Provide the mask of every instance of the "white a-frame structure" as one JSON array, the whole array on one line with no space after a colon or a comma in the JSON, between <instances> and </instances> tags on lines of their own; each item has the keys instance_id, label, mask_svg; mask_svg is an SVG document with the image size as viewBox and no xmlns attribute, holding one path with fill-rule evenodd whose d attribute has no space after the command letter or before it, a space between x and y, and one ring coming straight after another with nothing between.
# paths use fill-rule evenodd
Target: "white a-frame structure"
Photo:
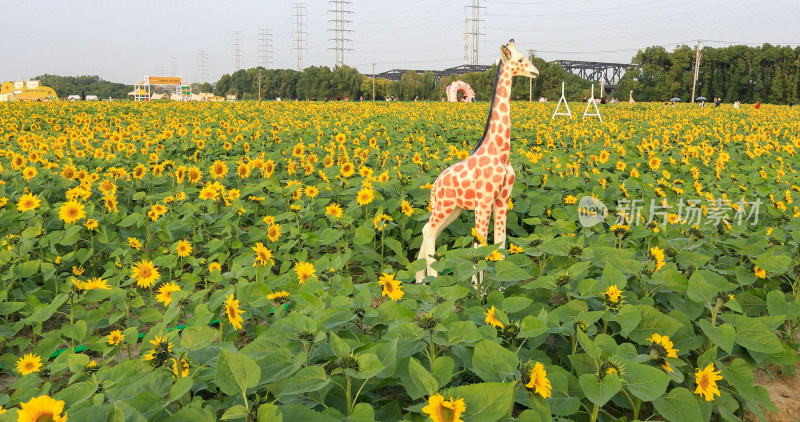
<instances>
[{"instance_id":1,"label":"white a-frame structure","mask_svg":"<svg viewBox=\"0 0 800 422\"><path fill-rule=\"evenodd\" d=\"M596 103L594 95L594 86L592 83L591 90L591 95L587 102L587 106L583 115L583 118L586 118L588 116L597 116L600 120L601 124L603 120ZM589 107L594 105L595 113L589 113Z\"/></svg>"},{"instance_id":2,"label":"white a-frame structure","mask_svg":"<svg viewBox=\"0 0 800 422\"><path fill-rule=\"evenodd\" d=\"M572 115L565 97L565 84L562 80L562 93L557 106L551 119L561 115L568 116L572 119ZM563 102L566 108L567 112L559 112L559 109L562 103Z\"/></svg>"}]
</instances>

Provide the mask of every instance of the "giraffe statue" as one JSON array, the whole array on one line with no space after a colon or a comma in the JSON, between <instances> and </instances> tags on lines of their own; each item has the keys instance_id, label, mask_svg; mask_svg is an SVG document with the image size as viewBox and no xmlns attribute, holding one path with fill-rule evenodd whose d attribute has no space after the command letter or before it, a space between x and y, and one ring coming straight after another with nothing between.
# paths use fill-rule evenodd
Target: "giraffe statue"
<instances>
[{"instance_id":1,"label":"giraffe statue","mask_svg":"<svg viewBox=\"0 0 800 422\"><path fill-rule=\"evenodd\" d=\"M629 93L629 104L633 105L634 103L635 105L635 100L634 100L632 95L633 91L634 90L630 90Z\"/></svg>"},{"instance_id":2,"label":"giraffe statue","mask_svg":"<svg viewBox=\"0 0 800 422\"><path fill-rule=\"evenodd\" d=\"M475 227L479 235L486 239L490 215L494 212L494 242L505 247L508 204L515 178L515 173L509 161L511 129L510 112L511 79L515 76L537 77L539 72L526 56L517 51L513 39L500 47L501 59L498 63L489 113L484 133L468 158L445 169L434 182L431 193L431 216L422 231L423 237L418 259L426 258L427 267L416 274L416 282L421 283L426 275L437 276L436 271L431 268L436 240L443 230L459 216L462 210L475 210Z\"/></svg>"}]
</instances>

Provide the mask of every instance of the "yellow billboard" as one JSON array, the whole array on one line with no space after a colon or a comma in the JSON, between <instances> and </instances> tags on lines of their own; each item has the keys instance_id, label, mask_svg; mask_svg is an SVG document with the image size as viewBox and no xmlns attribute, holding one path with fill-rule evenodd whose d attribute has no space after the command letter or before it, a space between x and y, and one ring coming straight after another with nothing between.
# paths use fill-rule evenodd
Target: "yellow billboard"
<instances>
[{"instance_id":1,"label":"yellow billboard","mask_svg":"<svg viewBox=\"0 0 800 422\"><path fill-rule=\"evenodd\" d=\"M156 77L150 76L149 81L150 85L178 85L182 84L182 79L179 77Z\"/></svg>"}]
</instances>

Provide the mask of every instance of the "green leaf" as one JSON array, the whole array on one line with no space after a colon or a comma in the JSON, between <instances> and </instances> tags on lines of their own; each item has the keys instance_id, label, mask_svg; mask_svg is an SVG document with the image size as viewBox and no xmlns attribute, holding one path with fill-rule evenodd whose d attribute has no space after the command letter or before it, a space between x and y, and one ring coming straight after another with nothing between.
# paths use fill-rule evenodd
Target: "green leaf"
<instances>
[{"instance_id":1,"label":"green leaf","mask_svg":"<svg viewBox=\"0 0 800 422\"><path fill-rule=\"evenodd\" d=\"M735 342L740 345L750 350L761 353L770 354L782 351L782 347L780 341L774 333L770 330L760 321L756 319L744 316L736 315L727 315L726 317L735 327L736 331Z\"/></svg>"},{"instance_id":2,"label":"green leaf","mask_svg":"<svg viewBox=\"0 0 800 422\"><path fill-rule=\"evenodd\" d=\"M528 338L537 337L544 334L548 331L548 327L544 322L537 318L531 315L529 315L522 319L520 330L518 337L523 338Z\"/></svg>"},{"instance_id":3,"label":"green leaf","mask_svg":"<svg viewBox=\"0 0 800 422\"><path fill-rule=\"evenodd\" d=\"M26 303L20 302L0 302L0 316L4 316L16 312L24 307L25 307Z\"/></svg>"},{"instance_id":4,"label":"green leaf","mask_svg":"<svg viewBox=\"0 0 800 422\"><path fill-rule=\"evenodd\" d=\"M359 367L358 371L350 370L345 371L355 378L360 379L368 379L373 377L380 373L385 367L379 358L373 353L363 353L358 356L358 361Z\"/></svg>"},{"instance_id":5,"label":"green leaf","mask_svg":"<svg viewBox=\"0 0 800 422\"><path fill-rule=\"evenodd\" d=\"M642 319L641 313L635 306L628 304L624 304L620 309L615 318L620 325L620 333L623 337L627 337L640 323Z\"/></svg>"},{"instance_id":6,"label":"green leaf","mask_svg":"<svg viewBox=\"0 0 800 422\"><path fill-rule=\"evenodd\" d=\"M238 352L233 352L223 348L221 349L218 357L214 380L222 392L228 395L238 395L257 385L259 380L261 371L258 365L250 358Z\"/></svg>"},{"instance_id":7,"label":"green leaf","mask_svg":"<svg viewBox=\"0 0 800 422\"><path fill-rule=\"evenodd\" d=\"M172 416L164 420L167 422L212 422L216 421L213 412L207 408L185 407L177 412Z\"/></svg>"},{"instance_id":8,"label":"green leaf","mask_svg":"<svg viewBox=\"0 0 800 422\"><path fill-rule=\"evenodd\" d=\"M771 249L761 255L753 262L756 266L767 271L767 277L783 274L792 268L792 258L787 255L774 255L775 251Z\"/></svg>"},{"instance_id":9,"label":"green leaf","mask_svg":"<svg viewBox=\"0 0 800 422\"><path fill-rule=\"evenodd\" d=\"M23 263L17 264L14 268L14 274L18 277L24 279L30 277L38 271L41 260L32 260Z\"/></svg>"},{"instance_id":10,"label":"green leaf","mask_svg":"<svg viewBox=\"0 0 800 422\"><path fill-rule=\"evenodd\" d=\"M496 421L505 418L514 400L513 394L515 382L507 383L480 383L457 387L443 390L440 394L447 398L452 397L455 399L463 398L466 408L462 416L463 421L485 422Z\"/></svg>"},{"instance_id":11,"label":"green leaf","mask_svg":"<svg viewBox=\"0 0 800 422\"><path fill-rule=\"evenodd\" d=\"M188 350L199 350L205 348L216 340L217 332L218 331L206 325L198 325L185 328L181 333L180 346Z\"/></svg>"},{"instance_id":12,"label":"green leaf","mask_svg":"<svg viewBox=\"0 0 800 422\"><path fill-rule=\"evenodd\" d=\"M651 401L663 395L670 381L670 377L661 369L646 365L627 361L625 365L623 380L628 391L635 396L644 401Z\"/></svg>"},{"instance_id":13,"label":"green leaf","mask_svg":"<svg viewBox=\"0 0 800 422\"><path fill-rule=\"evenodd\" d=\"M702 271L696 271L691 276L688 283L687 296L692 301L703 303L712 303L712 302L720 291L717 287L709 283L704 276Z\"/></svg>"},{"instance_id":14,"label":"green leaf","mask_svg":"<svg viewBox=\"0 0 800 422\"><path fill-rule=\"evenodd\" d=\"M234 405L224 412L220 420L245 419L249 413L244 405Z\"/></svg>"},{"instance_id":15,"label":"green leaf","mask_svg":"<svg viewBox=\"0 0 800 422\"><path fill-rule=\"evenodd\" d=\"M754 379L753 368L744 360L740 358L736 358L726 366L722 368L722 375L727 384L735 388L740 395L746 399L751 400L756 400L755 383Z\"/></svg>"},{"instance_id":16,"label":"green leaf","mask_svg":"<svg viewBox=\"0 0 800 422\"><path fill-rule=\"evenodd\" d=\"M43 306L38 307L34 313L24 320L28 323L38 323L43 322L49 319L58 309L62 304L66 302L69 296L63 293L56 296L50 304Z\"/></svg>"},{"instance_id":17,"label":"green leaf","mask_svg":"<svg viewBox=\"0 0 800 422\"><path fill-rule=\"evenodd\" d=\"M184 377L177 380L170 390L169 397L170 401L177 401L190 391L194 380L190 377Z\"/></svg>"},{"instance_id":18,"label":"green leaf","mask_svg":"<svg viewBox=\"0 0 800 422\"><path fill-rule=\"evenodd\" d=\"M702 319L696 322L705 335L716 345L729 354L732 352L736 333L734 327L727 323L725 323L717 327L712 327L710 320Z\"/></svg>"},{"instance_id":19,"label":"green leaf","mask_svg":"<svg viewBox=\"0 0 800 422\"><path fill-rule=\"evenodd\" d=\"M278 395L291 395L300 394L308 392L318 391L327 386L330 381L326 374L325 369L320 366L311 366L303 368L294 375L289 383Z\"/></svg>"},{"instance_id":20,"label":"green leaf","mask_svg":"<svg viewBox=\"0 0 800 422\"><path fill-rule=\"evenodd\" d=\"M654 400L653 404L659 415L671 422L698 421L703 419L700 405L696 397L687 389L683 387L678 387L673 389L664 397Z\"/></svg>"},{"instance_id":21,"label":"green leaf","mask_svg":"<svg viewBox=\"0 0 800 422\"><path fill-rule=\"evenodd\" d=\"M66 324L62 326L61 331L65 336L74 340L78 343L81 343L84 339L87 333L87 325L86 321L81 319L77 321L73 324Z\"/></svg>"},{"instance_id":22,"label":"green leaf","mask_svg":"<svg viewBox=\"0 0 800 422\"><path fill-rule=\"evenodd\" d=\"M647 338L651 337L653 333L658 333L662 335L671 336L680 329L683 325L671 317L662 313L652 306L640 305L634 306L641 314L642 318L637 328L632 331L628 337L632 340L641 344L645 344Z\"/></svg>"},{"instance_id":23,"label":"green leaf","mask_svg":"<svg viewBox=\"0 0 800 422\"><path fill-rule=\"evenodd\" d=\"M625 275L617 269L614 265L608 262L603 270L601 279L602 283L606 289L612 285L616 285L619 290L625 289L627 283Z\"/></svg>"},{"instance_id":24,"label":"green leaf","mask_svg":"<svg viewBox=\"0 0 800 422\"><path fill-rule=\"evenodd\" d=\"M332 351L336 357L340 359L345 356L349 354L351 350L350 346L335 333L331 332L330 335L330 344Z\"/></svg>"},{"instance_id":25,"label":"green leaf","mask_svg":"<svg viewBox=\"0 0 800 422\"><path fill-rule=\"evenodd\" d=\"M528 272L522 269L517 265L509 261L503 260L495 263L495 275L493 278L498 281L515 282L523 281L532 278L532 275Z\"/></svg>"},{"instance_id":26,"label":"green leaf","mask_svg":"<svg viewBox=\"0 0 800 422\"><path fill-rule=\"evenodd\" d=\"M473 367L473 371L485 381L504 381L510 378L516 373L519 366L519 361L517 357L514 353L498 344L493 341L484 339L477 343L475 347L472 361Z\"/></svg>"},{"instance_id":27,"label":"green leaf","mask_svg":"<svg viewBox=\"0 0 800 422\"><path fill-rule=\"evenodd\" d=\"M586 353L590 357L595 360L599 358L601 351L583 331L579 329L576 329L576 335L579 343L581 347Z\"/></svg>"},{"instance_id":28,"label":"green leaf","mask_svg":"<svg viewBox=\"0 0 800 422\"><path fill-rule=\"evenodd\" d=\"M439 385L435 377L422 366L418 360L413 357L410 357L408 367L409 376L415 387L418 391L422 391L424 394L429 396L435 394L438 389Z\"/></svg>"},{"instance_id":29,"label":"green leaf","mask_svg":"<svg viewBox=\"0 0 800 422\"><path fill-rule=\"evenodd\" d=\"M283 422L283 417L281 412L277 405L269 403L265 403L258 407L257 422Z\"/></svg>"},{"instance_id":30,"label":"green leaf","mask_svg":"<svg viewBox=\"0 0 800 422\"><path fill-rule=\"evenodd\" d=\"M587 398L593 403L602 406L621 390L622 386L619 377L615 374L607 374L601 381L596 374L582 374L579 379L579 383Z\"/></svg>"}]
</instances>

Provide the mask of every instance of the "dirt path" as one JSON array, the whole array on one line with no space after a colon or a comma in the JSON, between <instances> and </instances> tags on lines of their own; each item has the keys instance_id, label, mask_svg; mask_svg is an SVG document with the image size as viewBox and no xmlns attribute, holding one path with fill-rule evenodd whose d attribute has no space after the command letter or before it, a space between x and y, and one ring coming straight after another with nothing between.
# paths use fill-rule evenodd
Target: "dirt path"
<instances>
[{"instance_id":1,"label":"dirt path","mask_svg":"<svg viewBox=\"0 0 800 422\"><path fill-rule=\"evenodd\" d=\"M770 370L774 377L774 381L764 370L754 370L755 384L766 388L772 401L780 409L779 413L767 412L768 421L773 422L795 422L800 421L800 364L797 364L795 375L787 376L781 375L778 367L772 367ZM749 415L747 419L755 421L758 419Z\"/></svg>"}]
</instances>

